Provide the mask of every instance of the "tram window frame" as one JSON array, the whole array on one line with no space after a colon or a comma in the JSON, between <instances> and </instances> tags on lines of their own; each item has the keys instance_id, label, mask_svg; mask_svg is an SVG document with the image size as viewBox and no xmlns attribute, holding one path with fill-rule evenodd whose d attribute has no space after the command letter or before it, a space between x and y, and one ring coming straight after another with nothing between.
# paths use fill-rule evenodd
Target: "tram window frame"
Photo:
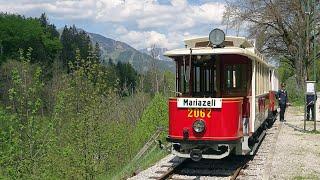
<instances>
[{"instance_id":1,"label":"tram window frame","mask_svg":"<svg viewBox=\"0 0 320 180\"><path fill-rule=\"evenodd\" d=\"M194 67L194 75L193 88L193 92L200 92L201 87L200 89L201 80L200 78L201 76L201 71L200 67Z\"/></svg>"},{"instance_id":2,"label":"tram window frame","mask_svg":"<svg viewBox=\"0 0 320 180\"><path fill-rule=\"evenodd\" d=\"M203 60L199 59L201 60L194 60L192 64L193 73L192 90L192 96L197 97L215 97L215 88L214 90L215 84L214 74L217 74L216 71L215 61L211 60L213 59L207 60Z\"/></svg>"},{"instance_id":3,"label":"tram window frame","mask_svg":"<svg viewBox=\"0 0 320 180\"><path fill-rule=\"evenodd\" d=\"M214 88L215 86L213 77L213 73L216 73L215 67L216 67L215 63L212 59L202 60L197 61L194 56L192 59L191 70L189 66L189 62L188 58L184 57L180 57L182 58L177 59L177 88L178 92L182 93L182 96L191 96L189 95L196 97L215 97L215 93ZM190 90L190 85L192 86Z\"/></svg>"},{"instance_id":4,"label":"tram window frame","mask_svg":"<svg viewBox=\"0 0 320 180\"><path fill-rule=\"evenodd\" d=\"M247 84L248 79L248 75L247 72L248 68L248 64L244 63L238 63L236 64L225 64L224 67L224 92L225 94L238 93L247 93L248 83Z\"/></svg>"},{"instance_id":5,"label":"tram window frame","mask_svg":"<svg viewBox=\"0 0 320 180\"><path fill-rule=\"evenodd\" d=\"M259 95L261 94L261 67L260 62L257 62L256 65L256 94Z\"/></svg>"},{"instance_id":6,"label":"tram window frame","mask_svg":"<svg viewBox=\"0 0 320 180\"><path fill-rule=\"evenodd\" d=\"M189 64L187 60L186 59L184 63L183 60L177 62L178 70L178 76L177 80L178 84L177 83L178 91L179 92L183 94L181 95L185 95L184 96L189 94L189 83L188 79L189 69Z\"/></svg>"}]
</instances>

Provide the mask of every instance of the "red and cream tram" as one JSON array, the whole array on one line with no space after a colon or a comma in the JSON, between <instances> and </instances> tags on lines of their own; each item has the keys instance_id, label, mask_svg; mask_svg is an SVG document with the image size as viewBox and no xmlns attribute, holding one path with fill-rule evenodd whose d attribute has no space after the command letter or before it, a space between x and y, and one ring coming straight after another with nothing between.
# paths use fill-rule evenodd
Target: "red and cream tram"
<instances>
[{"instance_id":1,"label":"red and cream tram","mask_svg":"<svg viewBox=\"0 0 320 180\"><path fill-rule=\"evenodd\" d=\"M173 59L176 63L176 85L177 97L169 98L169 134L167 140L172 143L172 152L177 156L189 158L196 160L203 158L210 159L222 159L230 154L243 155L251 154L253 153L267 126L273 122L275 115L275 92L278 88L278 81L275 69L267 63L261 54L257 52L251 43L244 38L238 37L224 36L224 32L218 29L214 29L208 37L193 38L185 40L185 48L168 51L164 54Z\"/></svg>"}]
</instances>

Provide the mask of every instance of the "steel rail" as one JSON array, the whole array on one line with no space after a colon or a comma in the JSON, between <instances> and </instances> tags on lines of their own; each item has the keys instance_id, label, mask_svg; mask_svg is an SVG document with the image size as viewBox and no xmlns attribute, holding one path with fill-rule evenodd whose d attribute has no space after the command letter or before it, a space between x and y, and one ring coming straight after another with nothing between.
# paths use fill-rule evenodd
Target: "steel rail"
<instances>
[{"instance_id":1,"label":"steel rail","mask_svg":"<svg viewBox=\"0 0 320 180\"><path fill-rule=\"evenodd\" d=\"M170 178L170 176L174 174L175 170L181 167L182 167L183 164L187 162L187 159L186 159L182 161L178 164L173 167L171 167L167 170L169 171L167 171L158 178L156 179L159 180L165 180Z\"/></svg>"}]
</instances>

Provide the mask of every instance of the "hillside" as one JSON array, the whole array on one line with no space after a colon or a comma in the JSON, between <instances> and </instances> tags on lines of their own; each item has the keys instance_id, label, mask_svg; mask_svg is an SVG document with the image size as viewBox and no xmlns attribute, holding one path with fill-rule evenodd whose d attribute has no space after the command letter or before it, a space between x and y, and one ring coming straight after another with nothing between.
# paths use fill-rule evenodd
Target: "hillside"
<instances>
[{"instance_id":1,"label":"hillside","mask_svg":"<svg viewBox=\"0 0 320 180\"><path fill-rule=\"evenodd\" d=\"M93 33L88 33L91 39L94 44L98 42L102 51L102 57L103 57L107 59L111 58L116 64L119 61L123 62L127 62L131 63L136 70L140 72L144 72L148 70L148 69L151 65L152 62L155 62L156 66L162 71L167 70L169 70L173 72L175 71L175 67L173 61L167 61L157 60L153 59L150 55L143 53L137 50L125 43L108 38L105 37L101 35Z\"/></svg>"}]
</instances>

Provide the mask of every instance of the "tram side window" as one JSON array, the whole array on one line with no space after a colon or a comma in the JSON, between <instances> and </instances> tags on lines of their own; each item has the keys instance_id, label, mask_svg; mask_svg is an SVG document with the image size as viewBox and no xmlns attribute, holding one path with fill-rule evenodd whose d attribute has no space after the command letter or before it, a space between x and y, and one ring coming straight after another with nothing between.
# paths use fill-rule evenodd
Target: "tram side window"
<instances>
[{"instance_id":1,"label":"tram side window","mask_svg":"<svg viewBox=\"0 0 320 180\"><path fill-rule=\"evenodd\" d=\"M225 76L224 74L225 80L225 86L227 91L238 90L243 91L241 90L246 90L247 83L246 70L246 65L244 64L229 64L231 65L226 65L225 70Z\"/></svg>"},{"instance_id":2,"label":"tram side window","mask_svg":"<svg viewBox=\"0 0 320 180\"><path fill-rule=\"evenodd\" d=\"M178 91L184 94L188 93L189 91L189 82L188 84L189 76L189 66L180 65L179 68L179 78Z\"/></svg>"},{"instance_id":3,"label":"tram side window","mask_svg":"<svg viewBox=\"0 0 320 180\"><path fill-rule=\"evenodd\" d=\"M231 94L235 94L234 93L242 96L243 95L247 94L247 69L247 64L228 64L225 66L224 73L224 91L225 95Z\"/></svg>"}]
</instances>

